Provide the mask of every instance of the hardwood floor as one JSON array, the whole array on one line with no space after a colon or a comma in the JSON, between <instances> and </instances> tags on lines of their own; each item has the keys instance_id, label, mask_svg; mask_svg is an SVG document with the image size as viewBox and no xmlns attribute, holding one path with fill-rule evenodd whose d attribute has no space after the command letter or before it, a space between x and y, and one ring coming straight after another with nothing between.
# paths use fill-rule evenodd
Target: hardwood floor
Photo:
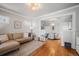
<instances>
[{"instance_id":1,"label":"hardwood floor","mask_svg":"<svg viewBox=\"0 0 79 59\"><path fill-rule=\"evenodd\" d=\"M47 42L41 47L32 53L32 56L77 56L77 55L76 51L70 48L65 48L61 46L60 45L60 40L47 40Z\"/></svg>"}]
</instances>

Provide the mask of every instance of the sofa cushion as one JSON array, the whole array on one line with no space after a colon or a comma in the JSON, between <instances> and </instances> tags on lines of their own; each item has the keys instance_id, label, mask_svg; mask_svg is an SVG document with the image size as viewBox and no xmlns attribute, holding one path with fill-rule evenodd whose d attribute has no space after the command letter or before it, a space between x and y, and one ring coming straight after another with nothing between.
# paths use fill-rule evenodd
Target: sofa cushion
<instances>
[{"instance_id":1,"label":"sofa cushion","mask_svg":"<svg viewBox=\"0 0 79 59\"><path fill-rule=\"evenodd\" d=\"M29 38L25 37L24 39L26 39L28 41L32 40L32 37L27 37Z\"/></svg>"},{"instance_id":2,"label":"sofa cushion","mask_svg":"<svg viewBox=\"0 0 79 59\"><path fill-rule=\"evenodd\" d=\"M28 37L24 38L16 39L17 42L24 43L32 40L32 38L30 37L26 38Z\"/></svg>"},{"instance_id":3,"label":"sofa cushion","mask_svg":"<svg viewBox=\"0 0 79 59\"><path fill-rule=\"evenodd\" d=\"M4 43L0 45L0 53L7 52L5 51L12 49L16 49L14 48L20 46L20 43L16 41L12 40L9 40Z\"/></svg>"},{"instance_id":4,"label":"sofa cushion","mask_svg":"<svg viewBox=\"0 0 79 59\"><path fill-rule=\"evenodd\" d=\"M16 39L17 42L22 43L27 42L27 40L23 38L19 38L21 39Z\"/></svg>"},{"instance_id":5,"label":"sofa cushion","mask_svg":"<svg viewBox=\"0 0 79 59\"><path fill-rule=\"evenodd\" d=\"M23 38L23 33L13 33L13 36L14 40L18 39Z\"/></svg>"},{"instance_id":6,"label":"sofa cushion","mask_svg":"<svg viewBox=\"0 0 79 59\"><path fill-rule=\"evenodd\" d=\"M1 43L5 42L9 40L7 35L0 35L0 43Z\"/></svg>"}]
</instances>

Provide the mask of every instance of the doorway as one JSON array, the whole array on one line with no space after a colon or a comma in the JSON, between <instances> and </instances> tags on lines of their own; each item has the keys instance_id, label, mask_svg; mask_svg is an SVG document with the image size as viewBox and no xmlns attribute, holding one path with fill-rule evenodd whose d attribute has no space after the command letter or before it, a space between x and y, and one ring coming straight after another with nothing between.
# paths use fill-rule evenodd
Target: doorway
<instances>
[{"instance_id":1,"label":"doorway","mask_svg":"<svg viewBox=\"0 0 79 59\"><path fill-rule=\"evenodd\" d=\"M65 46L65 43L67 43L71 44L71 48L75 49L75 13L66 13L68 14L63 14L58 16L54 16L50 18L42 20L41 21L41 30L44 30L48 33L54 33L59 34L59 36L61 40L61 46ZM53 27L52 28L52 26L53 26ZM52 35L52 37L53 37L53 36Z\"/></svg>"}]
</instances>

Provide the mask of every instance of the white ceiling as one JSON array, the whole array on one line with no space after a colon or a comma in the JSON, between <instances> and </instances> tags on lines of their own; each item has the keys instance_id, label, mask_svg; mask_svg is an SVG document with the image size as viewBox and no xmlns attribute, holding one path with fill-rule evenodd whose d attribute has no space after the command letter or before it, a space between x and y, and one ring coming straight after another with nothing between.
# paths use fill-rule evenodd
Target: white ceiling
<instances>
[{"instance_id":1,"label":"white ceiling","mask_svg":"<svg viewBox=\"0 0 79 59\"><path fill-rule=\"evenodd\" d=\"M27 16L32 17L36 16L35 17L39 16L53 12L63 9L68 8L79 4L77 3L41 3L41 8L39 10L35 11L32 11L29 7L28 9L28 5L24 3L3 3L5 4L0 4L0 7L2 5L4 7L10 9L19 13L22 15L29 17Z\"/></svg>"}]
</instances>

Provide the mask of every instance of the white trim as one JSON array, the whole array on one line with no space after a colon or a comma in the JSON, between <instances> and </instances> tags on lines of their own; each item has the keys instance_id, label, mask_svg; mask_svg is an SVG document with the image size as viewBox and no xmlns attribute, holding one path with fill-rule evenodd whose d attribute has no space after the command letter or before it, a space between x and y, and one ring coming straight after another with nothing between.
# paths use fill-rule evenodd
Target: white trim
<instances>
[{"instance_id":1,"label":"white trim","mask_svg":"<svg viewBox=\"0 0 79 59\"><path fill-rule=\"evenodd\" d=\"M26 18L26 17L18 13L14 12L11 11L6 8L7 9L5 9L1 7L0 6L0 10L10 13L14 15L20 16L21 17Z\"/></svg>"},{"instance_id":2,"label":"white trim","mask_svg":"<svg viewBox=\"0 0 79 59\"><path fill-rule=\"evenodd\" d=\"M79 5L75 5L77 6L74 6L64 9L54 12L47 14L37 17L37 18L41 19L39 18L45 18L58 13L69 10L75 8L79 7Z\"/></svg>"}]
</instances>

